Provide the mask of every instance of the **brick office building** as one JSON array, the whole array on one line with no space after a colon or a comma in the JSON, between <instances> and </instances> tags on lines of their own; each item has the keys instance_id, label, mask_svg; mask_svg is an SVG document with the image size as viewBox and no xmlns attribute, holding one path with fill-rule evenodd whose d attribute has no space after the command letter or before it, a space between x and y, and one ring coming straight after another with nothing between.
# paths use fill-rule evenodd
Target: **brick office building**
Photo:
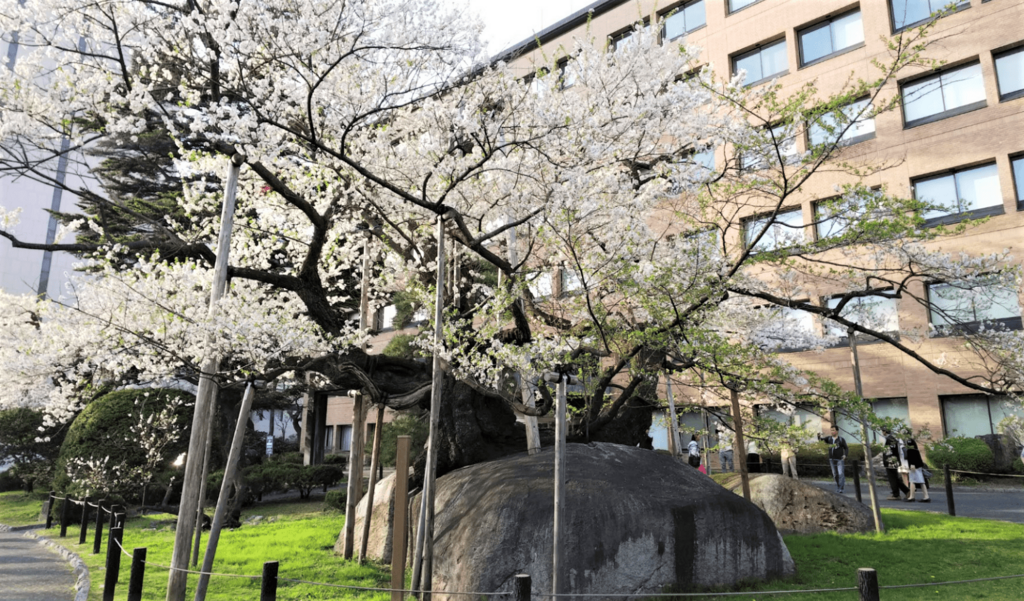
<instances>
[{"instance_id":1,"label":"brick office building","mask_svg":"<svg viewBox=\"0 0 1024 601\"><path fill-rule=\"evenodd\" d=\"M1020 249L1024 228L1024 128L1024 0L968 0L935 24L928 56L945 62L938 70L909 70L887 85L889 94L903 93L905 100L899 108L857 125L848 132L842 158L890 166L866 178L865 184L885 187L893 194L968 201L973 215L991 217L986 223L969 228L964 234L930 243L939 250L978 253ZM630 37L638 20L662 19L663 29L655 34L674 40L683 38L702 49L701 63L714 65L720 77L745 68L750 86L777 79L785 94L814 79L824 95L837 91L852 77L870 79L879 74L870 61L888 59L887 42L903 30L927 21L930 12L946 5L942 0L752 0L697 0L669 4L652 0L602 0L566 18L499 55L528 77L540 68L560 69L578 38L609 43L609 51ZM885 344L865 344L860 350L865 396L874 398L877 414L903 418L916 429L928 428L934 436L990 434L1009 408L998 398L980 396ZM918 303L906 297L887 308L893 329L921 331L920 338L905 337L906 344L924 357L953 366L963 349L962 339L929 336L930 325L943 323L928 304L942 302L943 290L926 290L923 282L913 291L930 302ZM844 346L817 352L790 352L787 359L853 389L849 350ZM815 201L834 196L834 186L852 180L841 173L814 177L800 197L779 219L796 226L814 223ZM1012 328L1021 329L1020 299L1018 290L999 297L1000 302L977 308L978 319L997 320ZM932 215L929 223L953 223L963 218L963 214ZM792 316L811 329L822 328L808 313ZM724 165L730 149L717 149L714 162ZM826 429L817 416L802 412L814 426ZM694 413L683 421L699 427L703 420ZM805 225L804 236L821 236L814 226ZM795 142L798 151L808 147L804 133ZM822 291L821 303L828 303L828 291ZM727 244L744 244L739 235Z\"/></svg>"}]
</instances>

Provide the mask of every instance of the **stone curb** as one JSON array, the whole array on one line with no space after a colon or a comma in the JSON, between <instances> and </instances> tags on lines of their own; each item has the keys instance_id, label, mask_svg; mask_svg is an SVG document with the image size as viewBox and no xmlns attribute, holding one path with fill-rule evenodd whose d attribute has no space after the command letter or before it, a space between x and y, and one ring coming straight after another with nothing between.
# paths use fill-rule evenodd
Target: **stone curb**
<instances>
[{"instance_id":1,"label":"stone curb","mask_svg":"<svg viewBox=\"0 0 1024 601\"><path fill-rule=\"evenodd\" d=\"M85 563L77 554L54 542L30 530L23 533L24 537L36 539L39 544L50 547L59 553L71 566L77 576L75 601L86 601L90 590L91 582L89 571ZM0 531L9 532L17 530L6 525L0 523Z\"/></svg>"}]
</instances>

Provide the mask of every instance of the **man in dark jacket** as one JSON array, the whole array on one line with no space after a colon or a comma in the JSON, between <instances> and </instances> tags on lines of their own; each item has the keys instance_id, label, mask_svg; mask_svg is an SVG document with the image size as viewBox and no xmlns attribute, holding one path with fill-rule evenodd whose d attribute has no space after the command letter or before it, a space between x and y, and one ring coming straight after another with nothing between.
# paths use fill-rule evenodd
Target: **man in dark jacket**
<instances>
[{"instance_id":1,"label":"man in dark jacket","mask_svg":"<svg viewBox=\"0 0 1024 601\"><path fill-rule=\"evenodd\" d=\"M883 428L882 432L885 436L885 447L883 451L882 457L891 491L891 496L886 500L901 500L901 493L907 498L909 494L909 489L902 479L898 471L901 462L899 450L899 441L888 428Z\"/></svg>"},{"instance_id":2,"label":"man in dark jacket","mask_svg":"<svg viewBox=\"0 0 1024 601\"><path fill-rule=\"evenodd\" d=\"M833 425L830 430L831 435L824 438L818 435L819 440L825 442L828 446L828 458L833 477L837 485L837 492L843 495L845 487L845 479L844 462L848 454L848 446L844 438L840 436L837 426Z\"/></svg>"}]
</instances>

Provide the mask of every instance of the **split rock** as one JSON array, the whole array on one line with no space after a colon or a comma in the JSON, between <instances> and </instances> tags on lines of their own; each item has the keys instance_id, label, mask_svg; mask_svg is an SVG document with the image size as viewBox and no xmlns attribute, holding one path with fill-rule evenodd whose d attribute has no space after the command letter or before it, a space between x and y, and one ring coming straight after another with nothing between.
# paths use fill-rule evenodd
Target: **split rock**
<instances>
[{"instance_id":1,"label":"split rock","mask_svg":"<svg viewBox=\"0 0 1024 601\"><path fill-rule=\"evenodd\" d=\"M843 496L807 483L778 474L761 474L750 478L751 501L766 512L782 534L798 533L809 534L828 532L849 533L872 532L875 528L870 506L853 501ZM738 491L738 477L734 483L730 481L730 487Z\"/></svg>"}]
</instances>

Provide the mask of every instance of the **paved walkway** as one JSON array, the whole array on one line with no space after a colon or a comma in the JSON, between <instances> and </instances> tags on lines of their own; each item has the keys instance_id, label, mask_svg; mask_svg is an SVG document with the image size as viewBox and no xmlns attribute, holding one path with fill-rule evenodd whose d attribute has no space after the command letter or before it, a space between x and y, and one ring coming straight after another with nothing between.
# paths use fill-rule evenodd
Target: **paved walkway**
<instances>
[{"instance_id":1,"label":"paved walkway","mask_svg":"<svg viewBox=\"0 0 1024 601\"><path fill-rule=\"evenodd\" d=\"M970 517L1024 523L1024 488L1016 490L1010 489L995 491L954 486L954 505L958 517ZM931 503L892 501L884 500L891 494L888 485L879 484L876 489L881 507L893 509L928 511L946 514L948 510L944 487L933 487L930 491ZM861 482L862 502L870 504L867 483ZM835 486L834 482L815 481L815 485L834 492ZM852 481L848 476L845 497L855 499ZM923 496L919 490L916 496L919 501Z\"/></svg>"},{"instance_id":2,"label":"paved walkway","mask_svg":"<svg viewBox=\"0 0 1024 601\"><path fill-rule=\"evenodd\" d=\"M69 564L55 551L46 546L39 544L36 539L25 537L20 531L0 532L0 601L70 601L74 599L76 578Z\"/></svg>"}]
</instances>

